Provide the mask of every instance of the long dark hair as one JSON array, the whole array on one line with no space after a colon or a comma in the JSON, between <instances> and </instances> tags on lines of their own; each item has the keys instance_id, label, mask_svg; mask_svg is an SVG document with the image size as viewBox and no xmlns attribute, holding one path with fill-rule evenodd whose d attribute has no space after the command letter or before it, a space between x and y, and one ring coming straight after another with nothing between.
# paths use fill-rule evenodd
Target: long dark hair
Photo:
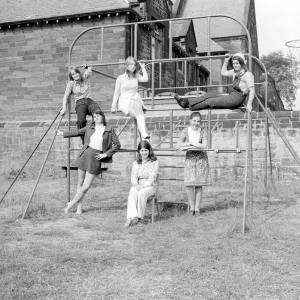
<instances>
[{"instance_id":1,"label":"long dark hair","mask_svg":"<svg viewBox=\"0 0 300 300\"><path fill-rule=\"evenodd\" d=\"M101 115L103 124L105 127L106 125L107 124L105 115L101 109L97 108L92 114L93 117L94 114Z\"/></svg>"},{"instance_id":2,"label":"long dark hair","mask_svg":"<svg viewBox=\"0 0 300 300\"><path fill-rule=\"evenodd\" d=\"M141 141L138 145L137 152L137 158L136 160L138 164L141 164L142 162L142 158L140 152L141 149L143 148L149 150L148 160L149 159L151 161L156 161L157 159L149 142L145 141Z\"/></svg>"},{"instance_id":3,"label":"long dark hair","mask_svg":"<svg viewBox=\"0 0 300 300\"><path fill-rule=\"evenodd\" d=\"M77 68L71 67L69 71L69 77L70 81L74 81L74 80L71 74L71 71L75 71L73 72L80 74L80 81L83 81L82 75L79 69Z\"/></svg>"}]
</instances>

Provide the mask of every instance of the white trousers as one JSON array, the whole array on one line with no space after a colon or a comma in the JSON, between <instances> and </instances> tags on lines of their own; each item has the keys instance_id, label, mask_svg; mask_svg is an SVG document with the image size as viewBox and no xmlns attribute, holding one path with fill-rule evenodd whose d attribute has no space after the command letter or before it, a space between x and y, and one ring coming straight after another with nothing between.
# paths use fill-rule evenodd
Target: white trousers
<instances>
[{"instance_id":1,"label":"white trousers","mask_svg":"<svg viewBox=\"0 0 300 300\"><path fill-rule=\"evenodd\" d=\"M147 201L147 199L151 196L155 194L155 188L153 187L147 187L143 188L138 191L135 187L131 187L128 198L127 209L127 219L130 218L138 218L136 217L143 219L144 217Z\"/></svg>"}]
</instances>

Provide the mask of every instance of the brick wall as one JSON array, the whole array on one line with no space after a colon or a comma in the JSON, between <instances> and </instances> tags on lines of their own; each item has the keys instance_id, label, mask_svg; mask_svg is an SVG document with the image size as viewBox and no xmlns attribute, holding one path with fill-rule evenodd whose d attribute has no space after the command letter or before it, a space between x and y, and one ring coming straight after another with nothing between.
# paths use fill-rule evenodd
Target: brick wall
<instances>
[{"instance_id":1,"label":"brick wall","mask_svg":"<svg viewBox=\"0 0 300 300\"><path fill-rule=\"evenodd\" d=\"M19 121L0 122L0 152L1 174L8 174L19 170L30 154L52 121L25 122ZM246 144L246 124L245 115L241 113L233 113L225 115L213 115L212 119L216 121L218 117L220 120L213 133L212 140L212 148L236 148L237 138L236 119L240 119L238 133L239 147L244 149ZM300 170L295 161L274 129L270 125L270 135L272 154L272 164L275 176L273 178L288 181L297 179ZM238 154L234 153L229 154L209 152L209 157L212 176L216 179L235 178L240 181L243 175L245 162L245 153ZM264 143L265 139L264 132L264 117L262 113L253 113L253 138L254 178L264 178ZM288 139L300 157L300 112L276 112L275 116ZM60 167L66 164L66 158L67 140L60 137L56 137L54 144L45 169L45 174L64 174ZM147 117L147 126L151 134L151 141L154 146L168 133L170 126L168 117ZM53 137L53 130L52 128L25 169L25 172L36 174L40 167ZM134 155L130 153L119 153L114 156L114 162L109 168L111 173L122 175L128 174ZM123 148L133 148L134 132L134 125L130 122L130 126L126 127L120 138ZM183 165L184 157L159 157L161 164ZM188 121L188 116L174 116L174 124L181 120L183 125L173 133L175 145L181 130ZM127 118L109 117L109 123L119 132L125 123ZM81 144L79 138L72 138L71 148L80 148ZM169 139L161 145L164 149L169 147ZM72 151L72 161L76 156L76 152ZM206 122L205 114L202 122ZM66 128L63 121L62 128ZM173 170L172 176L177 173ZM183 176L179 171L178 176ZM227 121L222 121L223 117ZM170 152L162 152L166 154Z\"/></svg>"},{"instance_id":2,"label":"brick wall","mask_svg":"<svg viewBox=\"0 0 300 300\"><path fill-rule=\"evenodd\" d=\"M70 45L76 36L86 28L99 25L124 22L126 17L126 16L105 17L101 19L84 20L79 22L75 21L62 21L58 24L50 24L33 25L1 31L0 79L3 83L0 101L0 121L27 120L47 120L54 116L61 106L66 84L68 80L68 54ZM75 45L72 57L72 65L79 65L101 61L100 56L100 47L101 39L100 30L86 32ZM104 62L117 61L125 58L125 28L110 28L104 30ZM99 101L102 107L110 107L115 81L103 76L93 76L91 82L93 88L92 93L94 100ZM117 76L123 72L123 67L102 67L101 71Z\"/></svg>"}]
</instances>

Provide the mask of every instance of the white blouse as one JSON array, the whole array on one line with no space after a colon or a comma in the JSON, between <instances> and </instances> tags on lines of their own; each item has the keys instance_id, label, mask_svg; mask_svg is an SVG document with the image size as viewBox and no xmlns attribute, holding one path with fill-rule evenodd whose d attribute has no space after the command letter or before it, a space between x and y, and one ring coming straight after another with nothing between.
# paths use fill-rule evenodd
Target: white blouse
<instances>
[{"instance_id":1,"label":"white blouse","mask_svg":"<svg viewBox=\"0 0 300 300\"><path fill-rule=\"evenodd\" d=\"M188 127L188 132L189 142L194 143L198 143L200 139L200 136L201 132L200 127L198 130L194 130L190 127Z\"/></svg>"},{"instance_id":2,"label":"white blouse","mask_svg":"<svg viewBox=\"0 0 300 300\"><path fill-rule=\"evenodd\" d=\"M90 141L89 146L94 149L101 151L102 151L103 136L104 130L105 132L105 127L101 128L99 128L95 127L95 131L90 138Z\"/></svg>"}]
</instances>

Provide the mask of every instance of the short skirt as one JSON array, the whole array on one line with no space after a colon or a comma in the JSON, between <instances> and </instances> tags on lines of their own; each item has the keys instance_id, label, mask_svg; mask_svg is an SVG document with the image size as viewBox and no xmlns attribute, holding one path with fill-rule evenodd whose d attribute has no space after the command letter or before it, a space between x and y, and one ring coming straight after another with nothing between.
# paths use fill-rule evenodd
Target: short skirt
<instances>
[{"instance_id":1,"label":"short skirt","mask_svg":"<svg viewBox=\"0 0 300 300\"><path fill-rule=\"evenodd\" d=\"M130 93L126 93L126 92L122 94L121 94L119 98L119 102L118 106L119 110L120 110L127 115L128 113L131 117L135 117L144 114L144 110L146 110L141 97L138 92L134 94Z\"/></svg>"},{"instance_id":2,"label":"short skirt","mask_svg":"<svg viewBox=\"0 0 300 300\"><path fill-rule=\"evenodd\" d=\"M128 110L130 116L133 117L139 116L144 114L142 102L138 100L132 99L131 98Z\"/></svg>"},{"instance_id":3,"label":"short skirt","mask_svg":"<svg viewBox=\"0 0 300 300\"><path fill-rule=\"evenodd\" d=\"M82 155L77 158L75 162L75 166L79 167L77 168L92 174L97 175L101 174L101 161L97 159L96 160L96 155L102 153L103 153L103 151L97 150L90 147L88 147L82 154Z\"/></svg>"}]
</instances>

